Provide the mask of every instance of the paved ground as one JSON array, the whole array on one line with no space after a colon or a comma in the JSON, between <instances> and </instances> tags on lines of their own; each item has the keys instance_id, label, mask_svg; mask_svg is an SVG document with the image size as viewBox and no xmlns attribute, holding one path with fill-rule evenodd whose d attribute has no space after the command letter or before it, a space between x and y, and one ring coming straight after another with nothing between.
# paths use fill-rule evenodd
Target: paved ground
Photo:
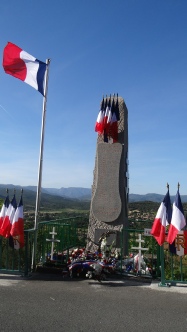
<instances>
[{"instance_id":1,"label":"paved ground","mask_svg":"<svg viewBox=\"0 0 187 332\"><path fill-rule=\"evenodd\" d=\"M145 332L160 330L166 332L183 332L187 331L187 285L184 286L180 285L169 287L158 287L158 283L149 281L145 282L135 280L116 277L101 283L93 280L63 278L59 275L32 274L32 277L26 279L19 276L4 275L0 274L0 332L42 331L45 332L49 331L80 332L121 332L125 330L132 332L140 331Z\"/></svg>"}]
</instances>

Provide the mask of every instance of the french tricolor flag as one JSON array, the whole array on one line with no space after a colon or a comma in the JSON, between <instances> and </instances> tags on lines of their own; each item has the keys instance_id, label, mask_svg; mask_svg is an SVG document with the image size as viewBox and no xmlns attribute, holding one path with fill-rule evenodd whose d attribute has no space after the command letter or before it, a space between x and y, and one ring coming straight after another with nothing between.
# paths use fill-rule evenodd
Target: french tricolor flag
<instances>
[{"instance_id":1,"label":"french tricolor flag","mask_svg":"<svg viewBox=\"0 0 187 332\"><path fill-rule=\"evenodd\" d=\"M167 240L168 244L172 244L175 239L177 234L184 228L186 224L186 220L185 220L183 208L179 192L179 190L178 190L176 195L175 200L173 204L173 210L171 222L169 229Z\"/></svg>"},{"instance_id":2,"label":"french tricolor flag","mask_svg":"<svg viewBox=\"0 0 187 332\"><path fill-rule=\"evenodd\" d=\"M24 247L24 229L23 210L23 203L22 196L21 196L19 204L16 210L13 218L12 225L10 233L11 238L12 236L11 242L11 246L15 249L19 249L23 247Z\"/></svg>"},{"instance_id":3,"label":"french tricolor flag","mask_svg":"<svg viewBox=\"0 0 187 332\"><path fill-rule=\"evenodd\" d=\"M170 197L169 192L169 188L157 212L151 231L151 233L154 237L160 246L165 242L165 235L166 227L171 221L172 212L171 205Z\"/></svg>"},{"instance_id":4,"label":"french tricolor flag","mask_svg":"<svg viewBox=\"0 0 187 332\"><path fill-rule=\"evenodd\" d=\"M104 122L105 108L104 97L101 104L101 107L96 121L95 128L95 132L99 132L97 133L102 134L104 129Z\"/></svg>"},{"instance_id":5,"label":"french tricolor flag","mask_svg":"<svg viewBox=\"0 0 187 332\"><path fill-rule=\"evenodd\" d=\"M6 214L3 220L3 222L0 229L0 235L2 235L4 237L8 238L10 237L10 233L14 216L17 206L15 195L14 195L12 200L6 212Z\"/></svg>"},{"instance_id":6,"label":"french tricolor flag","mask_svg":"<svg viewBox=\"0 0 187 332\"><path fill-rule=\"evenodd\" d=\"M47 66L47 64L43 62L38 60L34 57L23 50L21 48L10 42L9 41L4 49L3 58L3 66L6 73L11 75L21 80L30 85L37 90L44 96L44 85L45 77Z\"/></svg>"},{"instance_id":7,"label":"french tricolor flag","mask_svg":"<svg viewBox=\"0 0 187 332\"><path fill-rule=\"evenodd\" d=\"M111 115L111 99L109 99L108 103L106 98L106 105L104 117L103 124L104 122L104 129L107 135L108 131L108 126L110 126L110 122L111 118L110 113Z\"/></svg>"},{"instance_id":8,"label":"french tricolor flag","mask_svg":"<svg viewBox=\"0 0 187 332\"><path fill-rule=\"evenodd\" d=\"M10 201L9 200L9 195L6 196L8 197L6 197L2 207L1 209L0 216L0 229L2 225L3 224L4 218L7 212L7 210L9 206Z\"/></svg>"}]
</instances>

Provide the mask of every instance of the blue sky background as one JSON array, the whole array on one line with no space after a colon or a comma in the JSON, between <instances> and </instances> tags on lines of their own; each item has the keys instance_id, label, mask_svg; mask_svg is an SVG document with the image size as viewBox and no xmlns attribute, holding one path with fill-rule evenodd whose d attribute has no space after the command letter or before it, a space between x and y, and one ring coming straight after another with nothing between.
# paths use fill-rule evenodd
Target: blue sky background
<instances>
[{"instance_id":1,"label":"blue sky background","mask_svg":"<svg viewBox=\"0 0 187 332\"><path fill-rule=\"evenodd\" d=\"M18 0L0 1L0 48L3 56L3 49L9 40L42 61L51 58L45 133L42 187L58 188L63 187L83 187L90 188L92 184L95 159L97 134L94 129L102 95L117 93L124 99L128 109L129 129L129 181L130 193L142 194L151 193L165 194L167 181L170 186L170 193L175 195L179 181L181 194L187 194L187 67L187 0L181 0L70 0L44 0ZM0 71L0 120L1 144L0 183L9 183L21 185L37 185L43 96L30 86L15 78L5 74L2 65Z\"/></svg>"}]
</instances>

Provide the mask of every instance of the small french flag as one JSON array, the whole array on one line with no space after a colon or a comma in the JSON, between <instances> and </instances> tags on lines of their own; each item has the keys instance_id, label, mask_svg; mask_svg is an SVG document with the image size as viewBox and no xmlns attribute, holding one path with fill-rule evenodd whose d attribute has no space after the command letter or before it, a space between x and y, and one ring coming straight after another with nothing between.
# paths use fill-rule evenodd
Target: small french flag
<instances>
[{"instance_id":1,"label":"small french flag","mask_svg":"<svg viewBox=\"0 0 187 332\"><path fill-rule=\"evenodd\" d=\"M3 56L3 67L5 72L21 80L30 85L37 90L44 96L44 85L45 77L47 66L47 64L43 62L38 60L34 57L23 50L21 48L10 42L8 42L4 49Z\"/></svg>"},{"instance_id":2,"label":"small french flag","mask_svg":"<svg viewBox=\"0 0 187 332\"><path fill-rule=\"evenodd\" d=\"M180 195L178 190L176 195L175 200L173 204L173 210L171 222L168 234L167 241L170 244L172 244L175 239L177 234L186 226L186 220L185 220L183 208Z\"/></svg>"},{"instance_id":3,"label":"small french flag","mask_svg":"<svg viewBox=\"0 0 187 332\"><path fill-rule=\"evenodd\" d=\"M3 221L6 215L7 210L9 206L9 197L7 194L7 198L6 196L5 200L1 209L0 216L0 229L3 223Z\"/></svg>"},{"instance_id":4,"label":"small french flag","mask_svg":"<svg viewBox=\"0 0 187 332\"><path fill-rule=\"evenodd\" d=\"M151 233L154 237L160 246L165 242L165 237L166 227L171 221L172 212L171 205L169 190L169 188L157 212L151 231Z\"/></svg>"},{"instance_id":5,"label":"small french flag","mask_svg":"<svg viewBox=\"0 0 187 332\"><path fill-rule=\"evenodd\" d=\"M24 247L24 229L23 210L23 203L22 196L21 196L19 204L16 210L13 218L12 225L10 233L10 240L9 244L15 249L19 249L23 247Z\"/></svg>"},{"instance_id":6,"label":"small french flag","mask_svg":"<svg viewBox=\"0 0 187 332\"><path fill-rule=\"evenodd\" d=\"M13 198L10 203L6 212L6 214L3 220L3 222L0 229L0 235L4 237L9 238L10 236L10 232L12 225L12 223L17 206L15 195L14 194Z\"/></svg>"}]
</instances>

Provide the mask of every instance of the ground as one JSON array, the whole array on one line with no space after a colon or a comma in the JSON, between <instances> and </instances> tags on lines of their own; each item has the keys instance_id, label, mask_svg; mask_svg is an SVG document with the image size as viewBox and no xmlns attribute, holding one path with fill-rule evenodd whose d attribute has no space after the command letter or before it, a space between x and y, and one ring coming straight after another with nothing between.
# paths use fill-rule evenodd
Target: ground
<instances>
[{"instance_id":1,"label":"ground","mask_svg":"<svg viewBox=\"0 0 187 332\"><path fill-rule=\"evenodd\" d=\"M25 278L18 276L4 275L0 275L0 286L1 300L0 304L1 324L1 332L39 331L94 332L121 332L125 330L132 332L141 332L161 330L165 332L184 332L187 328L186 299L187 287L158 287L158 283L146 282L142 280L129 279L118 277L113 278L101 283L93 280L64 278L60 275L34 274L29 278Z\"/></svg>"}]
</instances>

